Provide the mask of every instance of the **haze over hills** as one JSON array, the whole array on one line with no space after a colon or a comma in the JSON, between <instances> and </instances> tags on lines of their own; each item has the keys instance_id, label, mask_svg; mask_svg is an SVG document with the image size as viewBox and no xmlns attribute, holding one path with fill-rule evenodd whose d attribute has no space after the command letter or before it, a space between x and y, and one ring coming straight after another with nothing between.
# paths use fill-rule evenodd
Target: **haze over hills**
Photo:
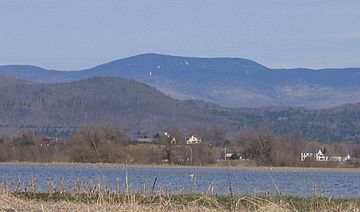
<instances>
[{"instance_id":1,"label":"haze over hills","mask_svg":"<svg viewBox=\"0 0 360 212\"><path fill-rule=\"evenodd\" d=\"M119 126L128 129L129 133L135 137L137 133L150 135L166 130L176 129L186 134L210 131L214 127L222 128L227 135L236 135L242 131L250 129L267 129L278 135L297 135L309 140L336 141L360 141L360 104L349 104L334 108L318 110L295 107L273 107L238 109L227 108L204 102L191 100L183 101L174 99L160 92L154 88L134 81L110 77L96 77L74 82L49 84L28 82L8 77L0 76L0 82L7 85L0 89L0 134L11 134L20 130L33 130L39 134L50 135L65 135L85 124L109 124Z\"/></svg>"},{"instance_id":2,"label":"haze over hills","mask_svg":"<svg viewBox=\"0 0 360 212\"><path fill-rule=\"evenodd\" d=\"M250 107L273 106L303 106L315 108L325 108L360 101L360 68L334 69L327 69L315 70L299 68L295 69L271 69L250 60L237 58L202 58L182 57L154 54L144 54L122 59L80 71L60 71L48 70L33 66L15 65L0 66L0 75L12 76L21 79L47 83L62 82L70 82L96 76L114 76L137 81L152 86L176 99L199 99L227 107Z\"/></svg>"}]
</instances>

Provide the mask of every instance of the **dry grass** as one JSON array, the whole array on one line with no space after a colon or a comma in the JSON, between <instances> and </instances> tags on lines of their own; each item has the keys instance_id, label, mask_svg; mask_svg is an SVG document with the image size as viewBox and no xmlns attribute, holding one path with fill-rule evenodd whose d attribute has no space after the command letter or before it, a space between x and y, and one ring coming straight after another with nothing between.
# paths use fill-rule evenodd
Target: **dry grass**
<instances>
[{"instance_id":1,"label":"dry grass","mask_svg":"<svg viewBox=\"0 0 360 212\"><path fill-rule=\"evenodd\" d=\"M317 198L264 197L248 196L238 197L203 195L142 195L136 194L122 195L120 199L106 197L97 195L96 197L87 195L65 194L51 195L43 193L28 198L34 194L26 193L19 194L9 193L0 193L0 211L189 211L282 211L355 211L360 211L359 200L333 200ZM47 195L45 199L43 195Z\"/></svg>"},{"instance_id":2,"label":"dry grass","mask_svg":"<svg viewBox=\"0 0 360 212\"><path fill-rule=\"evenodd\" d=\"M90 203L62 201L54 201L32 200L27 199L25 200L10 194L0 194L0 211L189 211L229 211L229 209L225 208L218 202L214 199L205 196L186 204L181 204L167 200L163 200L157 203L145 204L135 201L131 201L124 203L94 202ZM251 211L292 211L286 207L287 205L282 206L271 202L266 202L248 199L249 203L254 204L258 209L251 207L248 208L235 206L232 210ZM199 204L200 200L202 203L204 200L212 205L203 206Z\"/></svg>"},{"instance_id":3,"label":"dry grass","mask_svg":"<svg viewBox=\"0 0 360 212\"><path fill-rule=\"evenodd\" d=\"M209 189L208 193L204 194L183 193L177 194L172 194L166 193L161 189L154 191L155 184L150 188L146 187L140 192L133 192L126 178L126 187L121 191L118 184L115 189L110 189L100 178L96 181L94 180L77 180L71 185L66 185L64 178L59 182L49 179L47 183L47 192L39 192L37 179L33 177L29 183L21 182L20 179L9 181L3 180L0 185L0 211L104 211L206 211L308 211L312 212L319 211L356 211L360 212L360 199L337 199L321 197L316 196L316 191L312 197L300 198L302 197L272 196L233 196L231 191L228 195L216 195Z\"/></svg>"}]
</instances>

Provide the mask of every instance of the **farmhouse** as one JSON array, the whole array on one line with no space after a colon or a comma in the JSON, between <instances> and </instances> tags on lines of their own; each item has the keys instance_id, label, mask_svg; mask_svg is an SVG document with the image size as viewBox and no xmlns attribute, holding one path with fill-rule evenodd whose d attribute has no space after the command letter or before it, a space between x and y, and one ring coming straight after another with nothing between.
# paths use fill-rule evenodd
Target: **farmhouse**
<instances>
[{"instance_id":1,"label":"farmhouse","mask_svg":"<svg viewBox=\"0 0 360 212\"><path fill-rule=\"evenodd\" d=\"M193 135L188 139L186 140L186 144L200 144L202 142L201 138Z\"/></svg>"},{"instance_id":2,"label":"farmhouse","mask_svg":"<svg viewBox=\"0 0 360 212\"><path fill-rule=\"evenodd\" d=\"M351 158L349 154L348 155L344 157L338 156L331 156L327 155L321 150L319 150L319 151L315 153L307 151L301 153L301 161L309 160L322 161L339 161L337 162L347 161Z\"/></svg>"}]
</instances>

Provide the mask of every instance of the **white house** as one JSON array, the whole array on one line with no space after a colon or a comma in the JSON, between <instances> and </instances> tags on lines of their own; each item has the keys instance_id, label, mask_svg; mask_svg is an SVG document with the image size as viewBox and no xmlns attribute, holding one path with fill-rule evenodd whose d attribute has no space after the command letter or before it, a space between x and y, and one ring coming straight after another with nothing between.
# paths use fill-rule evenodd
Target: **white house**
<instances>
[{"instance_id":1,"label":"white house","mask_svg":"<svg viewBox=\"0 0 360 212\"><path fill-rule=\"evenodd\" d=\"M227 159L231 159L231 158L233 154L234 153L227 153L225 156L225 161Z\"/></svg>"},{"instance_id":2,"label":"white house","mask_svg":"<svg viewBox=\"0 0 360 212\"><path fill-rule=\"evenodd\" d=\"M338 156L330 156L330 160L332 161L336 161L340 162L343 161L347 161L351 159L349 158L351 158L349 154L348 155L344 157Z\"/></svg>"},{"instance_id":3,"label":"white house","mask_svg":"<svg viewBox=\"0 0 360 212\"><path fill-rule=\"evenodd\" d=\"M342 161L342 157L340 156L331 156L330 159L332 161L336 161L341 162Z\"/></svg>"},{"instance_id":4,"label":"white house","mask_svg":"<svg viewBox=\"0 0 360 212\"><path fill-rule=\"evenodd\" d=\"M186 144L200 144L202 142L200 137L198 137L193 135L188 139L186 140Z\"/></svg>"},{"instance_id":5,"label":"white house","mask_svg":"<svg viewBox=\"0 0 360 212\"><path fill-rule=\"evenodd\" d=\"M312 159L318 161L336 161L340 162L343 161L347 161L351 158L349 154L348 155L344 157L338 156L328 156L324 154L320 149L317 153L316 153L307 152L301 153L301 161L305 161L307 158Z\"/></svg>"},{"instance_id":6,"label":"white house","mask_svg":"<svg viewBox=\"0 0 360 212\"><path fill-rule=\"evenodd\" d=\"M316 157L314 158L318 161L328 161L329 160L328 156L326 156L320 149L315 155Z\"/></svg>"},{"instance_id":7,"label":"white house","mask_svg":"<svg viewBox=\"0 0 360 212\"><path fill-rule=\"evenodd\" d=\"M349 154L341 159L343 160L341 161L347 161L351 159L350 155Z\"/></svg>"},{"instance_id":8,"label":"white house","mask_svg":"<svg viewBox=\"0 0 360 212\"><path fill-rule=\"evenodd\" d=\"M305 161L305 159L309 157L309 158L313 158L313 153L305 152L307 153L301 153L301 161Z\"/></svg>"}]
</instances>

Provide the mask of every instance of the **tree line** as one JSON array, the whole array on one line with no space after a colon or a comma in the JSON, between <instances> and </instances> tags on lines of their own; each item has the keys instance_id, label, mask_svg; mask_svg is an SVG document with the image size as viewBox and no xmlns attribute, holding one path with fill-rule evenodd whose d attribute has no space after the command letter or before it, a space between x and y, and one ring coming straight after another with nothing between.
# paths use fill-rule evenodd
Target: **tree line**
<instances>
[{"instance_id":1,"label":"tree line","mask_svg":"<svg viewBox=\"0 0 360 212\"><path fill-rule=\"evenodd\" d=\"M183 136L176 129L166 135L159 133L153 136L155 141L151 143L140 143L132 139L124 129L110 126L84 126L77 130L69 139L57 141L46 145L40 142L41 138L34 136L30 131L17 136L5 137L0 137L0 162L18 161L41 162L64 162L99 163L168 164L191 165L203 165L223 163L227 160L230 164L245 165L272 166L353 166L359 166L359 161L353 160L343 163L318 163L310 161L300 162L300 153L305 150L315 152L321 150L342 155L351 154L352 158L360 158L360 144L340 143L323 143L316 141L303 141L300 137L292 136L274 136L271 132L265 131L260 132L254 131L246 131L231 139L227 139L220 128L213 128L206 132L202 132L204 142L194 145L188 145L182 140ZM226 158L226 153L232 153L231 157ZM177 140L176 144L172 143L173 137Z\"/></svg>"}]
</instances>

